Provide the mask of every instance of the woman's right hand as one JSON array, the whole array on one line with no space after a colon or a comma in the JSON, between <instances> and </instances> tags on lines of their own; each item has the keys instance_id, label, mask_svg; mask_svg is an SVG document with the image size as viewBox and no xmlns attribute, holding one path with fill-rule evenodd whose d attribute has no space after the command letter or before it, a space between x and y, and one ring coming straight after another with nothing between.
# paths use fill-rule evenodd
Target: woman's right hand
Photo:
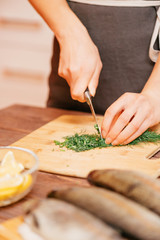
<instances>
[{"instance_id":1,"label":"woman's right hand","mask_svg":"<svg viewBox=\"0 0 160 240\"><path fill-rule=\"evenodd\" d=\"M77 100L81 102L85 102L84 96L84 92L88 86L91 95L94 96L96 92L96 89L98 85L99 77L102 67L102 63L100 57L99 52L97 48L91 39L86 29L79 21L77 25L75 22L75 26L69 30L67 34L60 39L58 39L60 46L60 56L58 74L65 79L68 83L70 87L71 97L75 100Z\"/></svg>"},{"instance_id":2,"label":"woman's right hand","mask_svg":"<svg viewBox=\"0 0 160 240\"><path fill-rule=\"evenodd\" d=\"M51 29L54 33L59 43L60 47L60 52L59 67L58 71L59 75L65 79L68 83L70 87L71 95L73 99L83 102L84 100L84 92L86 89L88 87L92 96L96 95L95 94L99 79L99 76L102 68L102 64L97 47L95 45L91 39L86 29L83 25L79 19L70 8L66 0L29 0L30 2L46 22Z\"/></svg>"}]
</instances>

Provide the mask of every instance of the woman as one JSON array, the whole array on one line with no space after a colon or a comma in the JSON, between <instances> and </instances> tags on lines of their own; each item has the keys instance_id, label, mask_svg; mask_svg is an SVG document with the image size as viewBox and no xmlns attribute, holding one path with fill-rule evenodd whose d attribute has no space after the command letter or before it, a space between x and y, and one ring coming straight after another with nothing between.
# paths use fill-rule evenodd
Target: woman
<instances>
[{"instance_id":1,"label":"woman","mask_svg":"<svg viewBox=\"0 0 160 240\"><path fill-rule=\"evenodd\" d=\"M50 94L48 102L48 106L64 108L77 110L88 111L87 105L80 102L84 102L84 91L88 87L93 99L96 112L101 114L105 113L102 125L102 134L108 144L112 143L113 145L129 143L143 133L148 128L160 122L160 57L156 50L156 65L151 61L148 55L149 47L156 20L156 14L157 10L160 5L160 1L153 1L131 1L127 0L123 1L95 0L77 0L73 1L59 0L30 0L31 4L33 5L50 27L54 33L56 38L54 42L54 52L52 62L52 71L50 77ZM156 40L155 46L158 48L158 44Z\"/></svg>"}]
</instances>

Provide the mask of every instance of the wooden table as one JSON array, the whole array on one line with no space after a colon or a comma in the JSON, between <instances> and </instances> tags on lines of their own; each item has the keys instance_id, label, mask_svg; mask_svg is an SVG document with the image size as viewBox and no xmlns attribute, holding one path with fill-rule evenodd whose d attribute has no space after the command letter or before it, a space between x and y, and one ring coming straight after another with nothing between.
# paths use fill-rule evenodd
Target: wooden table
<instances>
[{"instance_id":1,"label":"wooden table","mask_svg":"<svg viewBox=\"0 0 160 240\"><path fill-rule=\"evenodd\" d=\"M50 121L64 114L83 114L79 112L68 111L59 109L43 108L33 107L21 105L14 105L7 108L0 110L0 145L3 146L9 145ZM38 172L37 180L31 192L22 200L10 206L0 208L0 222L7 220L7 219L21 215L23 212L24 201L35 198L41 199L46 197L47 193L54 189L58 189L62 186L76 186L74 185L88 186L87 181L83 179L70 177L61 176L42 172Z\"/></svg>"}]
</instances>

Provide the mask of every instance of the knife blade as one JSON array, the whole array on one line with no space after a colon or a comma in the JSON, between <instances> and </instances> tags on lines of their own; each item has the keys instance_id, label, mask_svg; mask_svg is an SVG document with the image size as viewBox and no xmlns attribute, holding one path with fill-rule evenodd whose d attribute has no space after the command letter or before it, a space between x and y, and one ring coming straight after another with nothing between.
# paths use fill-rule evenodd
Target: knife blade
<instances>
[{"instance_id":1,"label":"knife blade","mask_svg":"<svg viewBox=\"0 0 160 240\"><path fill-rule=\"evenodd\" d=\"M98 128L98 130L100 134L101 139L103 139L101 132L101 130L98 123L96 115L92 102L90 93L88 87L84 93L85 99L90 108L92 114L94 118L96 124Z\"/></svg>"}]
</instances>

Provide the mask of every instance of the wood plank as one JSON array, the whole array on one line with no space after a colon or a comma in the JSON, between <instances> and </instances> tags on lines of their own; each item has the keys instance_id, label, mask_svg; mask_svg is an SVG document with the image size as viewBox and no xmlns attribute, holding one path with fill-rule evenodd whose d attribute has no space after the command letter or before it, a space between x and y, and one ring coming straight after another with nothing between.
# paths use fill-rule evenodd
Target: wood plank
<instances>
[{"instance_id":1,"label":"wood plank","mask_svg":"<svg viewBox=\"0 0 160 240\"><path fill-rule=\"evenodd\" d=\"M7 221L2 224L0 224L0 239L3 240L22 240L21 236L18 233L18 227L23 223L23 219L22 217L18 217Z\"/></svg>"},{"instance_id":2,"label":"wood plank","mask_svg":"<svg viewBox=\"0 0 160 240\"><path fill-rule=\"evenodd\" d=\"M3 129L0 128L0 144L1 146L5 146L9 145L18 140L22 137L26 136L27 133L22 131L11 130Z\"/></svg>"},{"instance_id":3,"label":"wood plank","mask_svg":"<svg viewBox=\"0 0 160 240\"><path fill-rule=\"evenodd\" d=\"M150 143L140 144L136 146L131 146L111 147L100 149L94 149L89 151L83 152L78 153L67 149L63 152L54 144L53 140L62 140L64 136L72 135L76 133L76 132L80 133L85 130L88 133L94 133L94 121L92 116L87 116L63 115L57 119L52 121L25 137L18 141L13 144L13 146L18 146L27 148L32 150L38 155L40 162L40 170L48 172L70 176L82 177L86 177L91 170L98 169L112 168L132 170L139 171L145 173L154 177L158 177L160 174L160 159L148 159L147 157L159 147L160 147L160 144L156 144ZM102 117L99 117L99 121L102 121ZM160 130L160 125L156 128Z\"/></svg>"},{"instance_id":4,"label":"wood plank","mask_svg":"<svg viewBox=\"0 0 160 240\"><path fill-rule=\"evenodd\" d=\"M65 110L48 108L43 108L35 107L20 105L13 105L9 107L1 110L0 111L0 145L8 145L21 138L28 133L35 130L40 127L44 124L64 114L83 114L80 112L73 112ZM32 190L24 199L19 201L19 202L14 204L7 207L0 208L0 222L4 221L17 216L22 215L23 211L23 206L28 199L39 198L44 198L50 191L55 189L60 188L64 185L67 186L71 186L77 184L81 186L88 186L88 183L83 179L67 177L42 172L38 172L37 180Z\"/></svg>"},{"instance_id":5,"label":"wood plank","mask_svg":"<svg viewBox=\"0 0 160 240\"><path fill-rule=\"evenodd\" d=\"M69 114L70 112L73 114L82 114L81 112L77 112L58 109L33 107L21 105L13 105L9 107L1 110L0 111L0 145L8 145L18 140L26 135L31 132L40 127L44 124L63 114ZM70 178L47 173L39 172L37 178L37 180L31 192L22 200L14 204L0 209L0 223L6 220L23 214L23 204L30 199L35 198L44 198L48 193L54 189L60 188L62 186L73 186L78 185L82 186L83 185L88 186L88 184L85 180L76 178Z\"/></svg>"},{"instance_id":6,"label":"wood plank","mask_svg":"<svg viewBox=\"0 0 160 240\"><path fill-rule=\"evenodd\" d=\"M0 110L0 129L15 130L22 132L23 131L29 132L33 131L38 128L50 121L64 114L69 114L80 115L82 114L82 112L70 111L61 109L51 108L45 108L29 106L21 105L16 105L16 104L7 108ZM83 113L84 114L87 115L87 113Z\"/></svg>"}]
</instances>

